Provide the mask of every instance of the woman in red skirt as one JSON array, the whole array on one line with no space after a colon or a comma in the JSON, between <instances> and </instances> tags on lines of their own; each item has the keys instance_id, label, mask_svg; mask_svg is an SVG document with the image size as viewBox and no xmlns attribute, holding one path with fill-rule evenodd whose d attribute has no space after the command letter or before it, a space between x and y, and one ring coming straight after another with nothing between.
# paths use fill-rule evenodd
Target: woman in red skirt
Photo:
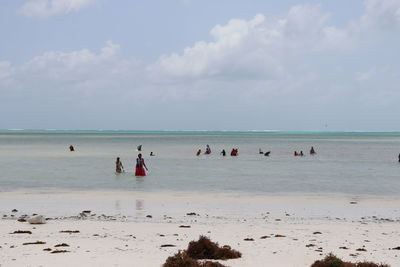
<instances>
[{"instance_id":1,"label":"woman in red skirt","mask_svg":"<svg viewBox=\"0 0 400 267\"><path fill-rule=\"evenodd\" d=\"M143 157L142 159L142 154L138 154L138 158L136 160L136 167L135 176L146 176L145 168L147 170L148 170L146 165L145 164Z\"/></svg>"}]
</instances>

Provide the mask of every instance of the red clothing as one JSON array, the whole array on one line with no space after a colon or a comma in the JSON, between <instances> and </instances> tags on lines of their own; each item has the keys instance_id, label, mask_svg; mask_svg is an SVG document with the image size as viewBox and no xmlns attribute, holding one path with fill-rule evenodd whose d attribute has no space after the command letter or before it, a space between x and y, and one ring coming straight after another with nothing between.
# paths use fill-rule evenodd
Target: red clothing
<instances>
[{"instance_id":1,"label":"red clothing","mask_svg":"<svg viewBox=\"0 0 400 267\"><path fill-rule=\"evenodd\" d=\"M144 159L142 158L137 158L136 161L136 165L135 176L146 176L146 173L144 167L145 163L144 165Z\"/></svg>"},{"instance_id":2,"label":"red clothing","mask_svg":"<svg viewBox=\"0 0 400 267\"><path fill-rule=\"evenodd\" d=\"M144 168L142 167L136 167L135 176L146 176L146 173Z\"/></svg>"}]
</instances>

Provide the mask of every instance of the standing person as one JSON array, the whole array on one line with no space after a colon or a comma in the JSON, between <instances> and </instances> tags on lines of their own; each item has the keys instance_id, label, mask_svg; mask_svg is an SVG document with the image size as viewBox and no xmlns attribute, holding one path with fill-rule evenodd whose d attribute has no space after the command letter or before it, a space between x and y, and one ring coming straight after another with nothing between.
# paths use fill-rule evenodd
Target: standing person
<instances>
[{"instance_id":1,"label":"standing person","mask_svg":"<svg viewBox=\"0 0 400 267\"><path fill-rule=\"evenodd\" d=\"M315 149L314 151L313 145L310 150L310 155L312 155L316 154Z\"/></svg>"},{"instance_id":2,"label":"standing person","mask_svg":"<svg viewBox=\"0 0 400 267\"><path fill-rule=\"evenodd\" d=\"M398 156L398 160L400 163L400 152Z\"/></svg>"},{"instance_id":3,"label":"standing person","mask_svg":"<svg viewBox=\"0 0 400 267\"><path fill-rule=\"evenodd\" d=\"M116 173L120 173L124 172L124 168L122 164L122 162L121 162L119 157L117 157L115 164L116 162Z\"/></svg>"},{"instance_id":4,"label":"standing person","mask_svg":"<svg viewBox=\"0 0 400 267\"><path fill-rule=\"evenodd\" d=\"M226 156L226 151L223 149L221 152L222 156Z\"/></svg>"},{"instance_id":5,"label":"standing person","mask_svg":"<svg viewBox=\"0 0 400 267\"><path fill-rule=\"evenodd\" d=\"M201 152L201 149L199 149L196 154L196 156L200 156Z\"/></svg>"},{"instance_id":6,"label":"standing person","mask_svg":"<svg viewBox=\"0 0 400 267\"><path fill-rule=\"evenodd\" d=\"M136 160L136 165L135 176L146 176L145 168L147 170L148 170L146 165L145 164L144 159L142 157L142 153L141 155L139 152L138 157Z\"/></svg>"}]
</instances>

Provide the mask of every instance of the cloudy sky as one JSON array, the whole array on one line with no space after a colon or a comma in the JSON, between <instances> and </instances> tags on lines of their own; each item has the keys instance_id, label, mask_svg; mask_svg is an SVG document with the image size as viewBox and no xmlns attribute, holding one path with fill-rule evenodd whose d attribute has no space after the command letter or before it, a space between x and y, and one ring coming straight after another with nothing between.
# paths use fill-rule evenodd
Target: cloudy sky
<instances>
[{"instance_id":1,"label":"cloudy sky","mask_svg":"<svg viewBox=\"0 0 400 267\"><path fill-rule=\"evenodd\" d=\"M0 0L0 129L97 129L170 130L296 130L393 131L400 130L400 0L273 1L269 0L159 0L137 1L106 0Z\"/></svg>"}]
</instances>

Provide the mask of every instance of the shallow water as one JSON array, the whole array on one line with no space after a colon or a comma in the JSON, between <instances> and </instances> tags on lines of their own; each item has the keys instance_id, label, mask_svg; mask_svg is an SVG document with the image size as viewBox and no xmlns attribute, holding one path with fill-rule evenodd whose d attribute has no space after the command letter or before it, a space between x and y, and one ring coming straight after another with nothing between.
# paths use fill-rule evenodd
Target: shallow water
<instances>
[{"instance_id":1,"label":"shallow water","mask_svg":"<svg viewBox=\"0 0 400 267\"><path fill-rule=\"evenodd\" d=\"M65 190L84 190L175 191L226 192L236 191L253 192L257 194L272 193L332 193L382 195L396 195L400 190L400 164L397 157L400 151L400 133L297 133L275 132L103 132L1 131L0 136L0 191L61 189ZM145 178L134 177L134 164L137 154L136 147L139 143L143 145L143 154L150 171ZM115 162L117 155L121 158L127 173L115 175ZM222 157L219 153L223 148L228 152L234 147L239 149L239 157ZM195 153L200 148L204 151L207 143L211 146L212 154L196 157ZM269 158L258 154L259 148L272 151ZM305 152L305 157L293 157L293 150ZM317 155L311 156L307 153L312 145L316 149ZM75 146L76 152L67 151L70 144ZM149 157L150 150L155 153L156 157Z\"/></svg>"}]
</instances>

